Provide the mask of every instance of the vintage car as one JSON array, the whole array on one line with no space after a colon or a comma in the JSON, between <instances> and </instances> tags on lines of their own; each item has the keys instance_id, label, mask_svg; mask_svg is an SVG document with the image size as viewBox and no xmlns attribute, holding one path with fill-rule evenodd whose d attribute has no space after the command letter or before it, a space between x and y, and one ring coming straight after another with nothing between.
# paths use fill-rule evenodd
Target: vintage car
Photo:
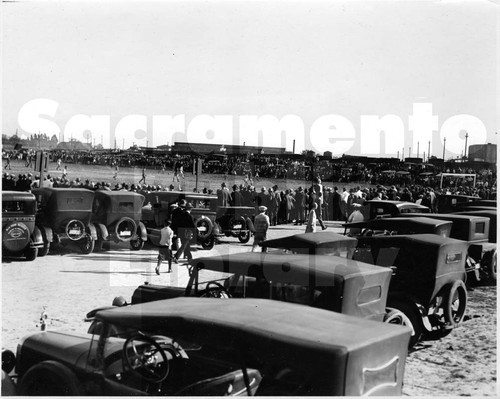
<instances>
[{"instance_id":1,"label":"vintage car","mask_svg":"<svg viewBox=\"0 0 500 399\"><path fill-rule=\"evenodd\" d=\"M439 338L450 333L453 328L457 327L464 317L467 303L467 292L465 284L465 263L469 244L463 241L430 234L416 234L405 236L358 236L358 246L353 255L353 259L372 264L391 268L393 272L390 284L388 298L388 307L400 310L408 317L406 324L412 327L411 345L417 342L424 330L428 336Z\"/></svg>"},{"instance_id":2,"label":"vintage car","mask_svg":"<svg viewBox=\"0 0 500 399\"><path fill-rule=\"evenodd\" d=\"M344 224L346 235L348 229L351 234L356 235L378 235L382 234L389 235L433 234L436 234L445 237L449 237L452 227L453 221L440 220L421 216L410 218L406 217L384 218L376 219L360 222L348 223Z\"/></svg>"},{"instance_id":3,"label":"vintage car","mask_svg":"<svg viewBox=\"0 0 500 399\"><path fill-rule=\"evenodd\" d=\"M145 205L142 210L142 221L146 227L148 240L154 245L159 245L160 235L160 231L163 226L165 219L171 219L172 205L177 203L183 199L191 203L194 207L191 212L193 218L197 229L196 243L200 244L205 249L210 249L214 246L215 240L215 236L219 234L215 223L216 211L216 196L207 194L195 193L179 191L160 191L147 194L145 200Z\"/></svg>"},{"instance_id":4,"label":"vintage car","mask_svg":"<svg viewBox=\"0 0 500 399\"><path fill-rule=\"evenodd\" d=\"M410 202L385 200L368 200L359 209L363 215L365 220L369 220L377 218L404 216L407 214L411 214L415 213L419 214L426 213L424 214L430 213L430 209L425 206Z\"/></svg>"},{"instance_id":5,"label":"vintage car","mask_svg":"<svg viewBox=\"0 0 500 399\"><path fill-rule=\"evenodd\" d=\"M37 257L39 250L43 250L44 244L41 231L35 224L36 206L36 199L34 195L30 193L11 191L2 192L2 256L24 256L27 261L33 261Z\"/></svg>"},{"instance_id":6,"label":"vintage car","mask_svg":"<svg viewBox=\"0 0 500 399\"><path fill-rule=\"evenodd\" d=\"M49 250L51 245L56 244L61 244L74 243L78 245L82 253L88 254L93 251L97 237L97 232L95 227L90 222L92 214L92 205L94 196L94 192L86 189L78 188L39 188L32 191L36 198L38 205L38 209L36 217L36 224L42 234L44 246L41 252L45 255Z\"/></svg>"},{"instance_id":7,"label":"vintage car","mask_svg":"<svg viewBox=\"0 0 500 399\"><path fill-rule=\"evenodd\" d=\"M496 244L491 242L490 237L490 232L491 228L490 223L491 217L462 214L460 215L455 213L443 214L430 214L425 216L433 219L449 221L453 222L450 237L456 239L466 241L469 245L468 254L466 264L468 275L472 280L471 282L475 282L481 279L489 279L496 280L496 256L492 256L496 253ZM408 215L408 217L413 217L416 215ZM494 218L496 224L496 214Z\"/></svg>"},{"instance_id":8,"label":"vintage car","mask_svg":"<svg viewBox=\"0 0 500 399\"><path fill-rule=\"evenodd\" d=\"M238 238L240 242L245 243L250 240L255 211L254 207L217 207L217 195L174 191L148 193L142 213L142 219L147 229L148 238L154 245L158 245L160 237L160 230L163 225L164 220L170 218L171 212L171 205L177 203L183 199L193 204L194 207L191 212L197 229L196 241L205 249L212 249L217 238L223 235Z\"/></svg>"},{"instance_id":9,"label":"vintage car","mask_svg":"<svg viewBox=\"0 0 500 399\"><path fill-rule=\"evenodd\" d=\"M235 206L230 206L226 207L218 206L216 216L216 222L221 233L228 237L231 236L237 238L242 243L247 243L251 237L253 222L255 215L255 207Z\"/></svg>"},{"instance_id":10,"label":"vintage car","mask_svg":"<svg viewBox=\"0 0 500 399\"><path fill-rule=\"evenodd\" d=\"M439 213L450 213L460 209L460 207L478 200L480 199L476 196L463 195L453 194L438 194L437 197L437 209Z\"/></svg>"},{"instance_id":11,"label":"vintage car","mask_svg":"<svg viewBox=\"0 0 500 399\"><path fill-rule=\"evenodd\" d=\"M144 196L134 192L122 191L105 191L97 190L95 194L93 202L91 223L95 226L97 233L97 239L95 245L94 251L101 251L104 243L109 243L112 241L116 243L127 242L132 250L138 250L142 249L147 238L146 229L144 225L141 221Z\"/></svg>"},{"instance_id":12,"label":"vintage car","mask_svg":"<svg viewBox=\"0 0 500 399\"><path fill-rule=\"evenodd\" d=\"M410 332L406 327L388 325L313 308L304 313L299 305L259 299L234 299L222 300L195 298L179 298L99 311L87 334L47 331L26 336L18 345L15 368L5 386L15 387L19 395L61 396L65 395L122 396L141 395L172 396L320 396L401 395L408 341Z\"/></svg>"},{"instance_id":13,"label":"vintage car","mask_svg":"<svg viewBox=\"0 0 500 399\"><path fill-rule=\"evenodd\" d=\"M497 209L497 201L495 200L483 200L476 198L475 199L475 200L463 203L461 203L457 204L457 211L464 210L466 210L470 208L474 209L476 208Z\"/></svg>"},{"instance_id":14,"label":"vintage car","mask_svg":"<svg viewBox=\"0 0 500 399\"><path fill-rule=\"evenodd\" d=\"M211 296L221 298L235 297L244 298L261 298L296 303L313 307L318 307L345 314L379 321L383 321L386 315L387 292L391 275L391 270L335 256L307 255L282 255L278 253L240 253L221 256L203 257L195 259L191 262L190 280L185 288L146 284L138 287L133 293L132 304L142 303L181 296ZM202 274L206 271L225 273L220 279L204 279Z\"/></svg>"},{"instance_id":15,"label":"vintage car","mask_svg":"<svg viewBox=\"0 0 500 399\"><path fill-rule=\"evenodd\" d=\"M489 234L488 238L489 242L496 243L497 241L497 209L488 209L486 210L466 210L453 213L458 215L487 217L490 222L489 230Z\"/></svg>"}]
</instances>

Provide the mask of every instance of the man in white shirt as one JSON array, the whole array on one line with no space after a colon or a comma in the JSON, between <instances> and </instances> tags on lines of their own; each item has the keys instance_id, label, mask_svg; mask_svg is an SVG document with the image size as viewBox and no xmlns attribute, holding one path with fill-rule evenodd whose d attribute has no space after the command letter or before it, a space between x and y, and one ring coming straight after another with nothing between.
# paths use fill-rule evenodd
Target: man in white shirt
<instances>
[{"instance_id":1,"label":"man in white shirt","mask_svg":"<svg viewBox=\"0 0 500 399\"><path fill-rule=\"evenodd\" d=\"M165 220L164 227L160 231L160 239L159 248L158 261L157 265L155 269L157 275L160 275L159 269L161 265L162 261L167 260L168 262L168 269L167 273L171 273L172 259L171 248L173 235L173 231L170 227L171 223L169 220Z\"/></svg>"}]
</instances>

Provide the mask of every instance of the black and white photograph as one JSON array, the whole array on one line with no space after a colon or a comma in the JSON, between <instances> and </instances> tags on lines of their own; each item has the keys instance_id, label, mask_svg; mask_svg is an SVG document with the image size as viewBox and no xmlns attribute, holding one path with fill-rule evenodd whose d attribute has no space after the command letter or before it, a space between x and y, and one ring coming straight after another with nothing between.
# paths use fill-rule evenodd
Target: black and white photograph
<instances>
[{"instance_id":1,"label":"black and white photograph","mask_svg":"<svg viewBox=\"0 0 500 399\"><path fill-rule=\"evenodd\" d=\"M234 0L1 0L1 20L2 231L1 396L332 396L497 397L497 378L497 134L499 127L499 4L497 0Z\"/></svg>"}]
</instances>

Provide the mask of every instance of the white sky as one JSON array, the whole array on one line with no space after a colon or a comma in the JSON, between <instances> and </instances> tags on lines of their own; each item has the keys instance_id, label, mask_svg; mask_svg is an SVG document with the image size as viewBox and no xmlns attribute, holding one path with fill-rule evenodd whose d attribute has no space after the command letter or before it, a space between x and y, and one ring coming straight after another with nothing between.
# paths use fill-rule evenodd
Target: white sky
<instances>
[{"instance_id":1,"label":"white sky","mask_svg":"<svg viewBox=\"0 0 500 399\"><path fill-rule=\"evenodd\" d=\"M392 139L380 142L376 136L362 135L360 119L364 115L394 115L402 120L405 134L398 146L392 145L387 155L396 155L396 149L412 146L408 117L416 103L432 103L432 114L439 119L432 140L432 154L440 157L443 153L438 131L446 120L454 115L465 114L475 116L480 123L459 125L459 133L469 132L469 144L495 142L498 128L498 6L491 1L328 1L267 2L245 1L67 2L11 2L2 4L2 133L12 135L18 127L20 134L42 131L53 133L66 130L65 135L110 146L116 137L118 145L156 145L188 140L232 144L272 145L281 143L279 132L265 131L260 136L240 132L239 115L294 115L304 123L304 134L296 142L296 152L309 147L321 152L328 150L367 155L381 144L393 143ZM346 118L354 127L354 140L346 152L338 141L318 138L320 128L311 133L314 122L331 113ZM49 99L59 104L53 116L31 116L31 124L19 123L19 112L24 105L35 99ZM208 133L192 124L189 136L184 135L194 118L204 114L232 116L232 130L219 126ZM85 136L78 123L66 128L66 124L77 114L110 116L110 129L96 128ZM185 115L185 124L175 136L159 124L153 133L153 115ZM135 127L129 118L116 130L119 120L131 114L144 115L147 133L132 133ZM447 156L460 155L459 150L464 147L459 136L447 135ZM421 137L420 156L427 150L428 139ZM286 148L292 150L293 134L287 134ZM347 134L342 126L335 125L339 134ZM53 132L41 118L52 121ZM292 121L291 131L301 125ZM411 155L416 156L415 143ZM375 149L383 156L386 151Z\"/></svg>"}]
</instances>

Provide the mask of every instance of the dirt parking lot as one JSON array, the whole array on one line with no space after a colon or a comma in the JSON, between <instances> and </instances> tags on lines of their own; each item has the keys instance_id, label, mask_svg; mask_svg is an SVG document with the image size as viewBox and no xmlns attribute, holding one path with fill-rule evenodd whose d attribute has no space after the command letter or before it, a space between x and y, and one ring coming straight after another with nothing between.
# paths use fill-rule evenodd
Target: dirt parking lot
<instances>
[{"instance_id":1,"label":"dirt parking lot","mask_svg":"<svg viewBox=\"0 0 500 399\"><path fill-rule=\"evenodd\" d=\"M40 258L33 262L25 262L13 259L5 259L2 263L2 347L14 350L20 339L27 334L39 331L38 325L41 312L45 308L49 322L48 329L60 329L82 333L89 325L83 321L86 313L93 308L110 304L115 296L122 294L128 301L136 287L146 281L168 285L185 285L187 281L187 268L181 263L171 274L163 273L159 276L154 273L157 251L151 247L138 252L130 252L127 247L113 245L110 251L88 255L66 251ZM403 394L413 396L497 396L497 328L497 295L496 286L483 286L469 293L469 303L464 323L447 337L437 341L423 341L409 354L406 366ZM251 244L242 244L233 238L225 238L210 251L199 250L193 252L194 256L222 254L250 251ZM275 238L305 231L303 226L281 225L270 228L269 237ZM335 231L334 225L329 227Z\"/></svg>"}]
</instances>

